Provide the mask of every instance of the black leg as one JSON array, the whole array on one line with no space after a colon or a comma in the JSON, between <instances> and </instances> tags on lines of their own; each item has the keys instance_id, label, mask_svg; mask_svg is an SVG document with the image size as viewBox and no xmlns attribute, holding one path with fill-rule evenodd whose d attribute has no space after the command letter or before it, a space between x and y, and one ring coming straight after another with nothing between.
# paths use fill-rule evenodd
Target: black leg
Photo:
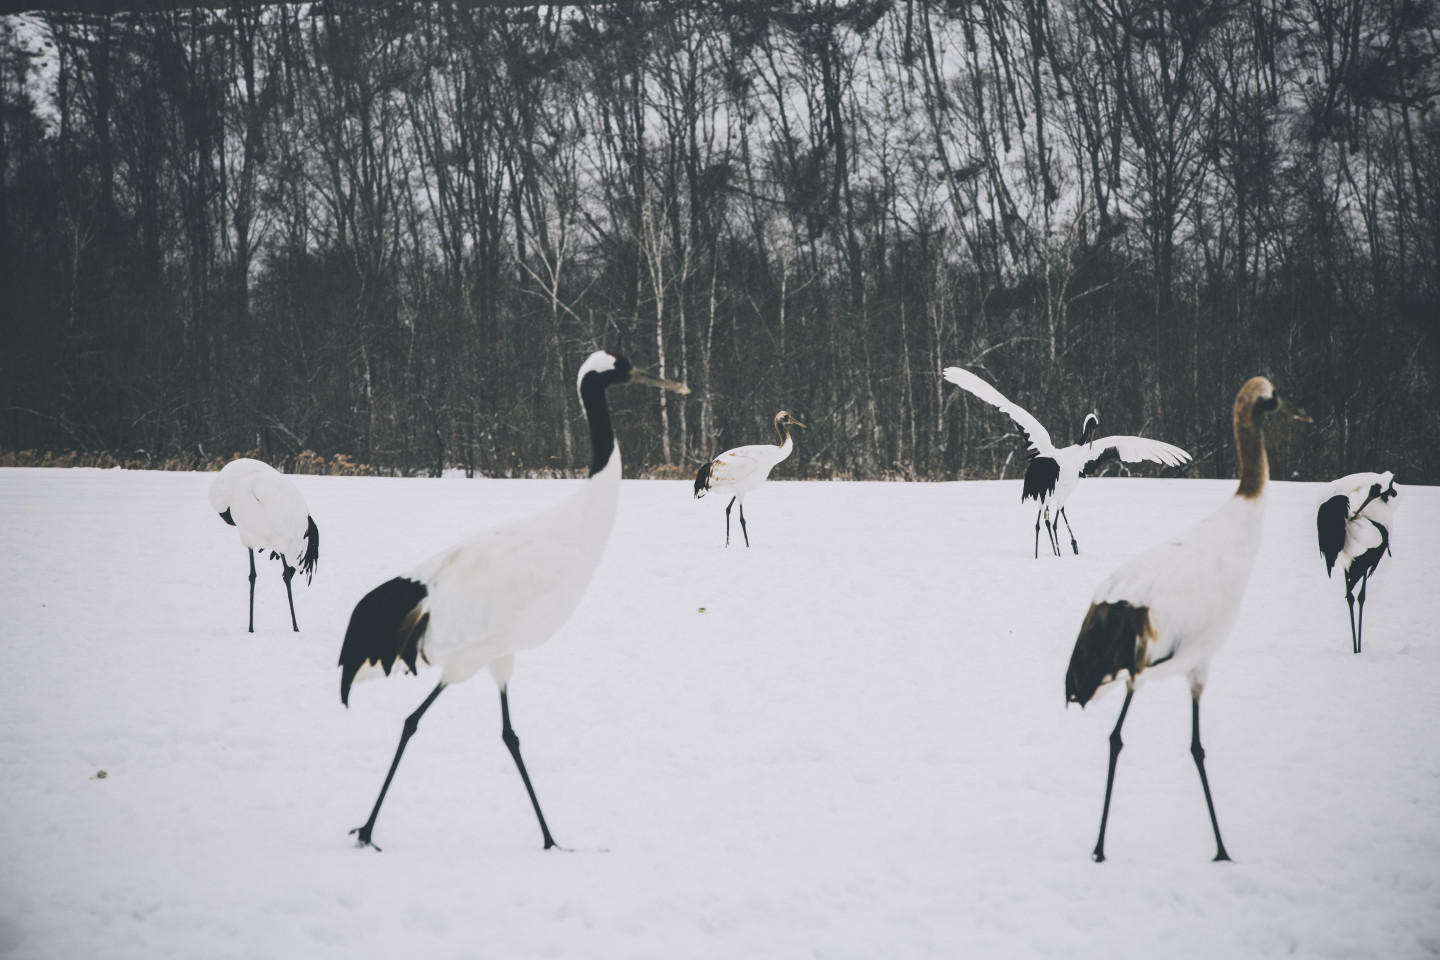
<instances>
[{"instance_id":1,"label":"black leg","mask_svg":"<svg viewBox=\"0 0 1440 960\"><path fill-rule=\"evenodd\" d=\"M726 517L726 546L728 547L730 540L730 520L731 510L736 502L736 498L732 496L731 501L727 505L725 513Z\"/></svg>"},{"instance_id":2,"label":"black leg","mask_svg":"<svg viewBox=\"0 0 1440 960\"><path fill-rule=\"evenodd\" d=\"M1347 576L1346 597L1350 615L1350 623L1352 631L1352 653L1360 653L1360 648L1355 616L1355 598L1353 592L1353 585Z\"/></svg>"},{"instance_id":3,"label":"black leg","mask_svg":"<svg viewBox=\"0 0 1440 960\"><path fill-rule=\"evenodd\" d=\"M1073 551L1075 555L1078 555L1078 545L1074 536L1073 530L1070 526L1067 515L1063 506L1059 512L1058 516L1064 519L1069 533ZM1057 534L1058 532L1058 523L1057 525Z\"/></svg>"},{"instance_id":4,"label":"black leg","mask_svg":"<svg viewBox=\"0 0 1440 960\"><path fill-rule=\"evenodd\" d=\"M1043 512L1043 507L1038 511L1035 526L1035 545L1034 558L1038 559L1038 538L1041 526L1041 519Z\"/></svg>"},{"instance_id":5,"label":"black leg","mask_svg":"<svg viewBox=\"0 0 1440 960\"><path fill-rule=\"evenodd\" d=\"M1217 845L1216 861L1226 861L1230 860L1220 835L1204 765L1205 752L1199 739L1199 696L1194 696L1192 700L1192 740L1191 749L1201 780Z\"/></svg>"},{"instance_id":6,"label":"black leg","mask_svg":"<svg viewBox=\"0 0 1440 960\"><path fill-rule=\"evenodd\" d=\"M1048 511L1045 518L1047 533L1049 536L1053 554L1058 558L1062 555L1060 551L1058 537L1058 526L1059 518L1057 513L1053 526Z\"/></svg>"},{"instance_id":7,"label":"black leg","mask_svg":"<svg viewBox=\"0 0 1440 960\"><path fill-rule=\"evenodd\" d=\"M249 579L250 587L250 598L249 621L248 631L253 633L253 611L255 587L255 582L257 578L254 557L254 549L249 549L250 567Z\"/></svg>"},{"instance_id":8,"label":"black leg","mask_svg":"<svg viewBox=\"0 0 1440 960\"><path fill-rule=\"evenodd\" d=\"M295 568L290 566L282 555L283 577L292 618L292 627L295 632L298 632L298 623L296 620L293 602L293 596L291 582L296 572Z\"/></svg>"},{"instance_id":9,"label":"black leg","mask_svg":"<svg viewBox=\"0 0 1440 960\"><path fill-rule=\"evenodd\" d=\"M351 831L351 834L358 834L357 846L370 846L377 850L381 849L374 845L371 839L374 826L380 809L408 741L417 730L419 720L445 687L441 682L431 693L414 713L407 717L403 726L402 735L393 760L371 814L366 824Z\"/></svg>"},{"instance_id":10,"label":"black leg","mask_svg":"<svg viewBox=\"0 0 1440 960\"><path fill-rule=\"evenodd\" d=\"M516 764L532 804L541 828L544 842L544 850L557 846L548 829L520 752L520 742L511 725L508 708L508 697L506 688L502 687L500 691L503 723L502 737Z\"/></svg>"},{"instance_id":11,"label":"black leg","mask_svg":"<svg viewBox=\"0 0 1440 960\"><path fill-rule=\"evenodd\" d=\"M1358 614L1355 641L1355 653L1361 652L1363 645L1363 612L1368 584L1369 571L1367 571L1361 581L1361 586L1358 598Z\"/></svg>"},{"instance_id":12,"label":"black leg","mask_svg":"<svg viewBox=\"0 0 1440 960\"><path fill-rule=\"evenodd\" d=\"M1127 693L1115 726L1109 738L1110 746L1110 755L1106 791L1098 840L1091 857L1096 863L1105 861L1103 847L1115 772L1119 753L1123 745L1120 734L1121 729L1134 693L1133 689L1127 688Z\"/></svg>"},{"instance_id":13,"label":"black leg","mask_svg":"<svg viewBox=\"0 0 1440 960\"><path fill-rule=\"evenodd\" d=\"M748 540L748 531L747 529L743 511L743 502L741 502L739 509L739 517L742 530L747 548L750 546Z\"/></svg>"}]
</instances>

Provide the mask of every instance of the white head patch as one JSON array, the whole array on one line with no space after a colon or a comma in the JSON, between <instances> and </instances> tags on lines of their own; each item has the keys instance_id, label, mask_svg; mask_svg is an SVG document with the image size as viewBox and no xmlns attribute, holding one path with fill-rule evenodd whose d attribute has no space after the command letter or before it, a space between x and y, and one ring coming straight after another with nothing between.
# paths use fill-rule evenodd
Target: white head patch
<instances>
[{"instance_id":1,"label":"white head patch","mask_svg":"<svg viewBox=\"0 0 1440 960\"><path fill-rule=\"evenodd\" d=\"M616 356L609 351L601 350L592 353L581 367L577 375L577 392L585 376L592 372L606 372L616 368Z\"/></svg>"}]
</instances>

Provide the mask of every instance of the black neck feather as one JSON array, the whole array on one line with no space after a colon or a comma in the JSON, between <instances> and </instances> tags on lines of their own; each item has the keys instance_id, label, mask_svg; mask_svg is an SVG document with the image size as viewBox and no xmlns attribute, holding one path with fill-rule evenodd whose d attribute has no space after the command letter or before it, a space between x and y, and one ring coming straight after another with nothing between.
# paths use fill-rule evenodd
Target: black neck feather
<instances>
[{"instance_id":1,"label":"black neck feather","mask_svg":"<svg viewBox=\"0 0 1440 960\"><path fill-rule=\"evenodd\" d=\"M605 375L592 373L586 376L581 384L580 393L590 428L592 457L590 470L592 476L602 471L609 462L615 448L615 436L605 391L611 381Z\"/></svg>"}]
</instances>

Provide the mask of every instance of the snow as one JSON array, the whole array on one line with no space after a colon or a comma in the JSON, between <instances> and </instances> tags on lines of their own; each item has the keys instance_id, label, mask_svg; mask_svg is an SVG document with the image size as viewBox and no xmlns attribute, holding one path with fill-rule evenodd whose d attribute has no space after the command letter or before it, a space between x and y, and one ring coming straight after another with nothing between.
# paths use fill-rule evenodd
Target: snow
<instances>
[{"instance_id":1,"label":"snow","mask_svg":"<svg viewBox=\"0 0 1440 960\"><path fill-rule=\"evenodd\" d=\"M521 657L510 690L512 717L549 824L567 852L547 851L502 738L496 689L484 673L440 696L411 742L375 828L382 853L355 848L347 832L366 819L406 717L433 687L434 673L358 685L343 709L336 658L351 608L366 591L470 531L548 507L580 481L294 477L322 533L314 585L295 587L300 634L291 632L278 561L260 566L253 636L245 634L248 561L237 537L207 507L208 474L0 469L7 659L0 681L0 957L476 957L1408 957L1440 952L1440 591L1436 591L1440 488L1401 487L1393 552L1370 582L1364 653L1352 655L1342 581L1326 579L1314 535L1315 484L1272 483L1262 551L1235 631L1213 663L1201 713L1208 772L1231 864L1219 864L1189 746L1189 696L1182 678L1143 685L1127 718L1103 865L1091 863L1118 694L1067 711L1062 676L1091 592L1114 566L1219 508L1233 481L1086 479L1068 506L1083 555L1032 559L1034 511L1019 505L1019 481L916 484L771 482L746 504L753 548L724 547L723 501L693 501L689 482L625 481L609 551L575 617L545 646Z\"/></svg>"}]
</instances>

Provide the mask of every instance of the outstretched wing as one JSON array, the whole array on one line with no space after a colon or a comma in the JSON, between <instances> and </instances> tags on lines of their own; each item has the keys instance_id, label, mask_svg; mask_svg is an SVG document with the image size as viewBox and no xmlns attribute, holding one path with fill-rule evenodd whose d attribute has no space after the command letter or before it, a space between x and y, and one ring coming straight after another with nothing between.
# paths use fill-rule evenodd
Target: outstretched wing
<instances>
[{"instance_id":1,"label":"outstretched wing","mask_svg":"<svg viewBox=\"0 0 1440 960\"><path fill-rule=\"evenodd\" d=\"M991 385L974 374L959 367L944 368L944 378L1010 416L1028 437L1031 447L1041 453L1049 453L1054 449L1049 433L1032 414L1008 399Z\"/></svg>"},{"instance_id":2,"label":"outstretched wing","mask_svg":"<svg viewBox=\"0 0 1440 960\"><path fill-rule=\"evenodd\" d=\"M1190 460L1191 456L1188 452L1174 445L1142 437L1128 436L1107 436L1081 446L1084 453L1084 466L1102 459L1116 459L1126 462L1149 461L1177 467Z\"/></svg>"}]
</instances>

